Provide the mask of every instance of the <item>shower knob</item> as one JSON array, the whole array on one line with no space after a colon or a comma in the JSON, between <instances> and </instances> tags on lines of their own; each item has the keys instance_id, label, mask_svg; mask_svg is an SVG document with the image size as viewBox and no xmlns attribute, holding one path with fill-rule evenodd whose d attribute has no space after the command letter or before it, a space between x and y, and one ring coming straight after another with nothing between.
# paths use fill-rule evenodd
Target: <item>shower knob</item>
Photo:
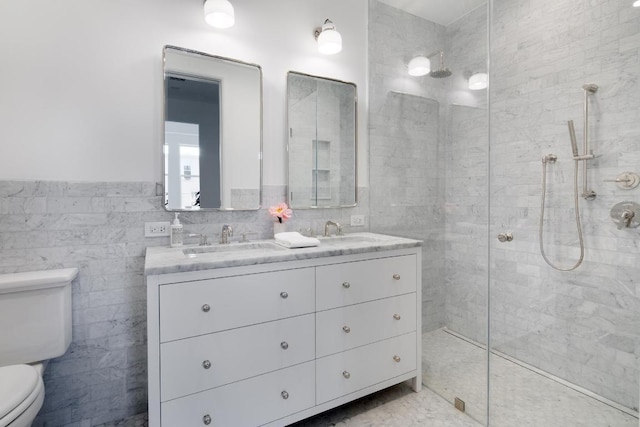
<instances>
[{"instance_id":1,"label":"shower knob","mask_svg":"<svg viewBox=\"0 0 640 427\"><path fill-rule=\"evenodd\" d=\"M635 228L640 226L640 204L630 201L625 201L617 204L611 209L610 214L612 221L618 225L618 229L631 228Z\"/></svg>"},{"instance_id":2,"label":"shower knob","mask_svg":"<svg viewBox=\"0 0 640 427\"><path fill-rule=\"evenodd\" d=\"M502 233L498 234L497 238L500 242L504 243L505 242L510 242L513 240L513 236L512 233L508 232L509 233Z\"/></svg>"}]
</instances>

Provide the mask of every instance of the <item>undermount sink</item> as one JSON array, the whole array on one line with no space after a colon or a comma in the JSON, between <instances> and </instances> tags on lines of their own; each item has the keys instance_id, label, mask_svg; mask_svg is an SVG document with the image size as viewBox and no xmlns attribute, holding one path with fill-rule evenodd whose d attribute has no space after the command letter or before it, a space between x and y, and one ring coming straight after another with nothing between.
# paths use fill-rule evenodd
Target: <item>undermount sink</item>
<instances>
[{"instance_id":1,"label":"undermount sink","mask_svg":"<svg viewBox=\"0 0 640 427\"><path fill-rule=\"evenodd\" d=\"M208 246L201 246L183 249L182 252L188 256L194 256L199 254L216 253L236 252L243 251L278 251L286 249L272 242L248 242L246 243L240 243L220 244Z\"/></svg>"},{"instance_id":2,"label":"undermount sink","mask_svg":"<svg viewBox=\"0 0 640 427\"><path fill-rule=\"evenodd\" d=\"M321 245L328 244L362 243L374 243L382 241L382 240L371 236L367 236L351 234L345 235L340 235L324 237L319 238Z\"/></svg>"}]
</instances>

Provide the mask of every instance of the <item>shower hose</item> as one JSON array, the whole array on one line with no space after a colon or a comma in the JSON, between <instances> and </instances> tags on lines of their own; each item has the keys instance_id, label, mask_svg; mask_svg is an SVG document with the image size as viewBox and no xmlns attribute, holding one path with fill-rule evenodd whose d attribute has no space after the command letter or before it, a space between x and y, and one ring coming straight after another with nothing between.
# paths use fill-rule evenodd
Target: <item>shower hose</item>
<instances>
[{"instance_id":1,"label":"shower hose","mask_svg":"<svg viewBox=\"0 0 640 427\"><path fill-rule=\"evenodd\" d=\"M544 217L545 208L546 188L547 162L548 164L553 156L553 162L555 162L555 156L549 155L543 157L542 162L543 167L542 180L542 185L541 206L539 226L539 239L541 255L547 264L556 270L561 271L571 271L577 268L582 262L584 258L584 246L582 229L580 219L578 189L578 160L574 160L574 194L575 216L575 220L578 233L580 249L580 256L576 263L572 267L564 268L556 266L547 256L544 249L543 237Z\"/></svg>"}]
</instances>

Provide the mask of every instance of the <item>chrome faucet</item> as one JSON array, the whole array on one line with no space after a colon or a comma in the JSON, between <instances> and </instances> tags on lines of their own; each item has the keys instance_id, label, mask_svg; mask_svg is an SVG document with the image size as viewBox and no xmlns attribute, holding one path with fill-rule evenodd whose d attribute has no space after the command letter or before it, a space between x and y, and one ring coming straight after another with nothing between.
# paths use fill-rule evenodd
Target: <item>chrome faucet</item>
<instances>
[{"instance_id":1,"label":"chrome faucet","mask_svg":"<svg viewBox=\"0 0 640 427\"><path fill-rule=\"evenodd\" d=\"M335 226L336 228L336 235L341 235L342 233L342 229L339 223L337 222L332 221L328 221L325 223L324 232L324 236L326 237L330 236L329 229L330 226Z\"/></svg>"},{"instance_id":2,"label":"chrome faucet","mask_svg":"<svg viewBox=\"0 0 640 427\"><path fill-rule=\"evenodd\" d=\"M231 226L226 224L222 226L222 230L220 244L226 244L230 243L229 241L229 237L233 236L233 230Z\"/></svg>"}]
</instances>

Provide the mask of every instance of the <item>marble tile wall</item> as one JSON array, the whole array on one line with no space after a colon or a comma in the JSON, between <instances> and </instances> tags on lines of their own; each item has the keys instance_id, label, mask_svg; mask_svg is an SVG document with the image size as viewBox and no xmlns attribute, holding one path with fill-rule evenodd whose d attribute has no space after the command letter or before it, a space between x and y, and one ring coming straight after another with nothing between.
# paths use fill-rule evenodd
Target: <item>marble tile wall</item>
<instances>
[{"instance_id":1,"label":"marble tile wall","mask_svg":"<svg viewBox=\"0 0 640 427\"><path fill-rule=\"evenodd\" d=\"M488 258L491 254L492 344L499 350L628 407L638 408L640 351L639 230L616 230L608 211L616 202L638 199L640 188L628 192L603 181L627 170L637 171L640 155L638 145L640 106L637 73L640 57L640 14L623 1L495 1L491 38L492 72L490 128L491 144L487 140L486 91L471 92L464 87L470 74L486 70L487 10L481 7L445 28L404 13L372 0L370 18L371 227L377 231L425 239L424 282L424 328L428 330L444 325L475 340L486 342ZM573 225L572 167L566 121L575 120L579 139L582 134L582 85L591 81L601 88L591 100L591 141L598 158L589 164L589 182L599 196L594 202L581 201L586 253L584 264L574 272L560 274L545 264L537 248L542 155L552 152L561 158L549 172L548 203L545 237L548 254L564 266L577 259L577 236ZM438 49L444 45L447 65L454 71L450 79L407 79L405 65L416 53ZM515 241L502 245L491 237L502 231L513 231ZM425 50L424 39L432 43Z\"/></svg>"},{"instance_id":2,"label":"marble tile wall","mask_svg":"<svg viewBox=\"0 0 640 427\"><path fill-rule=\"evenodd\" d=\"M52 182L0 181L0 274L67 267L79 267L79 278L73 284L73 340L70 348L64 356L51 361L45 373L46 399L34 426L90 426L123 418L146 410L146 290L143 273L145 247L168 245L168 238L144 238L144 223L151 221L169 221L173 215L162 208L162 197L156 195L156 183L147 182L113 183L101 182ZM186 231L204 233L218 240L222 224L229 223L235 228L234 240L247 231L249 239L267 238L273 234L272 221L266 210L238 212L190 212L180 215ZM310 226L319 232L326 219L332 219L348 225L350 214L368 214L368 197L366 189L360 189L361 207L350 209L296 210L292 219L286 223L291 231ZM265 187L264 207L284 201L285 186ZM350 231L367 231L365 226Z\"/></svg>"},{"instance_id":3,"label":"marble tile wall","mask_svg":"<svg viewBox=\"0 0 640 427\"><path fill-rule=\"evenodd\" d=\"M445 295L442 281L444 266L444 253L443 182L439 141L444 128L441 124L444 111L441 101L446 93L443 81L428 77L410 77L407 73L407 64L412 57L419 54L426 55L443 47L445 28L400 11L375 0L369 2L370 112L369 158L370 178L370 218L372 231L420 239L424 240L422 265L423 271L423 330L431 330L445 325Z\"/></svg>"},{"instance_id":4,"label":"marble tile wall","mask_svg":"<svg viewBox=\"0 0 640 427\"><path fill-rule=\"evenodd\" d=\"M640 12L626 2L606 0L588 1L560 0L535 2L498 0L494 4L491 52L491 211L492 236L502 231L512 231L515 239L511 244L501 244L492 239L492 344L499 350L630 408L637 408L640 359L640 235L637 229L617 230L609 215L612 205L625 200L639 200L640 189L622 190L613 183L603 182L626 170L638 171L640 164L640 84L637 73L640 68ZM564 267L571 266L579 256L577 233L574 222L571 149L566 121L574 119L579 140L583 133L583 92L581 88L584 83L595 83L601 88L591 97L590 131L592 148L598 157L589 163L588 183L599 195L593 202L580 199L586 252L583 264L573 272L558 272L547 266L541 257L538 246L541 182L541 157L549 152L558 155L558 163L549 167L547 219L545 223L545 248L554 262Z\"/></svg>"},{"instance_id":5,"label":"marble tile wall","mask_svg":"<svg viewBox=\"0 0 640 427\"><path fill-rule=\"evenodd\" d=\"M447 27L447 39L448 61L453 73L448 80L446 135L442 142L445 161L442 173L445 177L445 206L446 242L445 251L446 269L445 274L447 327L476 341L486 343L488 304L488 245L487 241L488 223L488 163L489 159L487 97L486 90L471 91L468 87L468 79L472 74L487 71L487 7L479 7Z\"/></svg>"}]
</instances>

